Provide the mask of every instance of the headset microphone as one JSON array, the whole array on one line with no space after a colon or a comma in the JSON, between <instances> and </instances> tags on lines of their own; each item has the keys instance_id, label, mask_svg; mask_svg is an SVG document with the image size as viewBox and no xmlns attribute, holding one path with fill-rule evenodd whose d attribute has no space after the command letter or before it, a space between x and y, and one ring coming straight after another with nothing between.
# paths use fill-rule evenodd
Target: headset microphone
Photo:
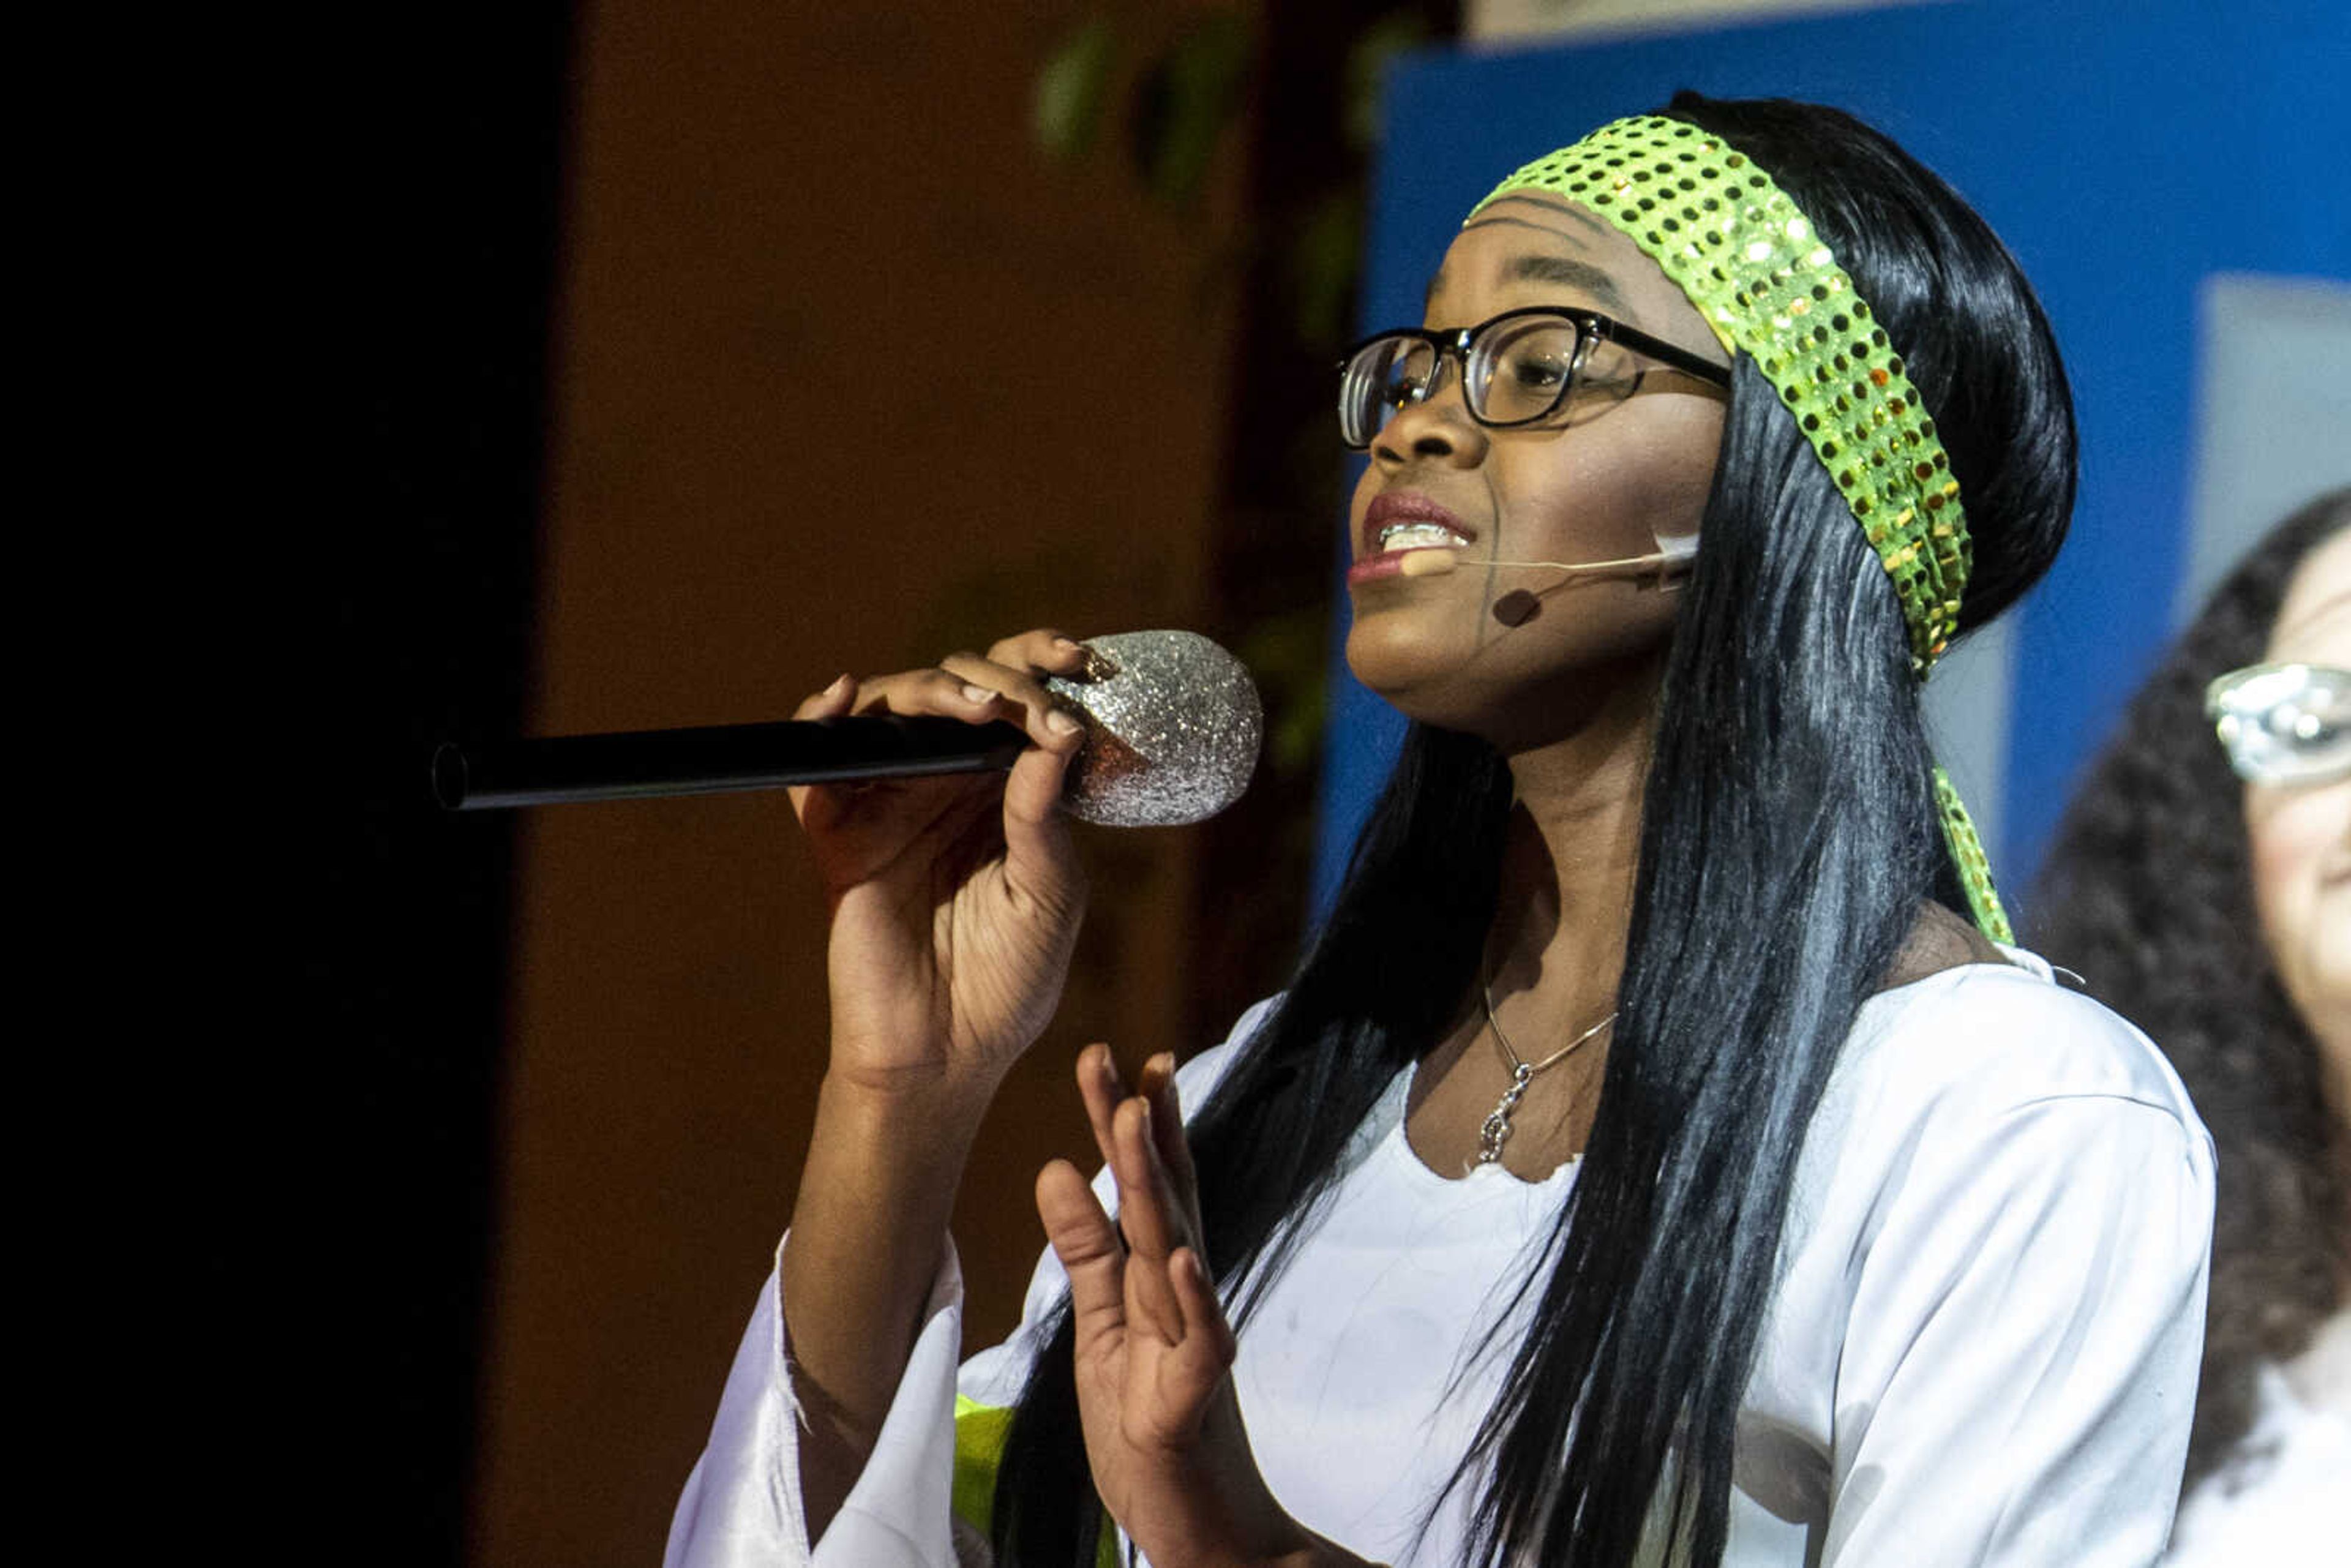
<instances>
[{"instance_id":1,"label":"headset microphone","mask_svg":"<svg viewBox=\"0 0 2351 1568\"><path fill-rule=\"evenodd\" d=\"M1398 568L1400 576L1422 578L1447 575L1462 569L1465 564L1483 568L1553 570L1566 574L1569 580L1629 580L1662 591L1688 572L1696 546L1695 536L1666 541L1668 548L1642 556L1593 562L1573 563L1553 561L1494 559L1475 558L1465 563L1458 549L1441 548L1416 549L1405 554ZM1536 595L1517 590L1497 601L1492 611L1498 620L1510 626L1522 624L1536 606Z\"/></svg>"}]
</instances>

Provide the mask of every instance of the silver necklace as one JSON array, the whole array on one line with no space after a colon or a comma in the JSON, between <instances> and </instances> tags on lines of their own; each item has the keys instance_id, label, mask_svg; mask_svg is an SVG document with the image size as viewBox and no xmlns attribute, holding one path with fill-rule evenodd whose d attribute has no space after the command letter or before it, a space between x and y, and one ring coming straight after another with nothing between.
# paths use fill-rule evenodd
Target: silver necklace
<instances>
[{"instance_id":1,"label":"silver necklace","mask_svg":"<svg viewBox=\"0 0 2351 1568\"><path fill-rule=\"evenodd\" d=\"M1488 982L1481 978L1481 997L1488 1026L1511 1073L1511 1082L1500 1101L1481 1124L1479 1151L1475 1163L1481 1166L1500 1161L1504 1145L1512 1131L1509 1118L1534 1076L1562 1061L1612 1025L1619 1015L1614 1010L1553 1053L1532 1065L1520 1058L1499 1026Z\"/></svg>"}]
</instances>

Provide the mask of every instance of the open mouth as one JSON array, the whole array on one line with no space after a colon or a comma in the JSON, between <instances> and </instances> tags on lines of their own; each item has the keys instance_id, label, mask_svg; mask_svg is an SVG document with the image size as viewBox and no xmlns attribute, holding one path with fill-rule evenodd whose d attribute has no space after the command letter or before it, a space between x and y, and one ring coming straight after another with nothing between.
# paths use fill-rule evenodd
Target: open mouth
<instances>
[{"instance_id":1,"label":"open mouth","mask_svg":"<svg viewBox=\"0 0 2351 1568\"><path fill-rule=\"evenodd\" d=\"M1423 575L1404 571L1405 562L1420 552L1460 550L1477 541L1477 530L1463 523L1454 513L1427 495L1410 490L1398 490L1379 495L1371 500L1363 520L1359 547L1364 552L1348 570L1347 581L1351 587L1380 580ZM1452 564L1450 555L1440 558L1421 553L1423 562Z\"/></svg>"},{"instance_id":2,"label":"open mouth","mask_svg":"<svg viewBox=\"0 0 2351 1568\"><path fill-rule=\"evenodd\" d=\"M1409 520L1391 524L1380 529L1375 536L1376 551L1382 554L1435 548L1459 548L1469 542L1461 533L1441 524L1424 520Z\"/></svg>"},{"instance_id":3,"label":"open mouth","mask_svg":"<svg viewBox=\"0 0 2351 1568\"><path fill-rule=\"evenodd\" d=\"M1450 510L1425 494L1405 490L1382 494L1372 500L1364 517L1362 546L1371 555L1434 548L1458 548L1474 541L1478 534Z\"/></svg>"}]
</instances>

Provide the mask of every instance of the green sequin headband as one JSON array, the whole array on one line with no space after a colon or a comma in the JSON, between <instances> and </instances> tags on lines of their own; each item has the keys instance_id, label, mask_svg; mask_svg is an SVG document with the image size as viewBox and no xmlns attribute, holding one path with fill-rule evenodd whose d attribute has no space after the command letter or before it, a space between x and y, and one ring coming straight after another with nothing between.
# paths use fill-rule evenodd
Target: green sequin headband
<instances>
[{"instance_id":1,"label":"green sequin headband","mask_svg":"<svg viewBox=\"0 0 2351 1568\"><path fill-rule=\"evenodd\" d=\"M1971 554L1959 489L1935 427L1889 339L1806 216L1768 174L1717 136L1686 121L1647 115L1617 120L1514 172L1473 209L1471 216L1503 195L1532 188L1551 193L1599 214L1630 237L1687 296L1727 350L1746 353L1776 387L1893 580L1907 628L1913 670L1923 679L1954 636ZM1949 778L1938 766L1934 781L1946 836L1980 929L1996 941L2013 942L1976 830Z\"/></svg>"},{"instance_id":2,"label":"green sequin headband","mask_svg":"<svg viewBox=\"0 0 2351 1568\"><path fill-rule=\"evenodd\" d=\"M1934 426L1885 331L1802 213L1769 176L1721 140L1687 122L1654 116L1621 120L1516 172L1479 206L1528 187L1547 191L1599 214L1633 239L1688 297L1727 350L1745 351L1774 383L1894 580L1910 633L1913 665L1923 675L1954 634L1970 551L1958 486Z\"/></svg>"}]
</instances>

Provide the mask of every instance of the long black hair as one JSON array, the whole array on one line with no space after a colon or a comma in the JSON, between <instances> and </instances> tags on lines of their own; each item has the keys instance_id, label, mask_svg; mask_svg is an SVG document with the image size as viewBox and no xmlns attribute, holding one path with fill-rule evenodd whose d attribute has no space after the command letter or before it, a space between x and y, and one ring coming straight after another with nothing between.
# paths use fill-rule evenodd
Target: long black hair
<instances>
[{"instance_id":1,"label":"long black hair","mask_svg":"<svg viewBox=\"0 0 2351 1568\"><path fill-rule=\"evenodd\" d=\"M1769 382L1743 354L1736 360L1720 458L1661 686L1618 1019L1588 1148L1552 1233L1532 1324L1456 1481L1477 1489L1472 1563L1630 1563L1660 1490L1691 1563L1712 1568L1726 1541L1735 1421L1771 1289L1783 1216L1807 1125L1857 1009L1886 973L1926 899L1959 897L1942 850L1903 617L1888 576ZM1192 1124L1207 1250L1240 1326L1308 1228L1343 1145L1395 1073L1438 1042L1474 982L1496 902L1511 784L1505 764L1481 739L1414 726L1332 909L1283 999ZM1890 141L1842 112L1780 100L1723 103L1684 92L1664 111L1722 137L1773 174L1834 251L1896 342L1949 453L1974 535L1975 570L1961 612L1964 627L1995 615L2043 572L2065 530L2075 474L2071 399L2045 319L2011 257L1964 202ZM1021 1398L999 1472L993 1530L999 1563L1062 1568L1090 1562L1101 1509L1085 1479L1065 1309Z\"/></svg>"},{"instance_id":2,"label":"long black hair","mask_svg":"<svg viewBox=\"0 0 2351 1568\"><path fill-rule=\"evenodd\" d=\"M2351 1295L2351 1240L2343 1221L2351 1202L2351 1107L2329 1107L2318 1040L2283 988L2257 917L2241 791L2202 709L2210 679L2261 660L2295 571L2316 547L2351 526L2351 487L2323 495L2277 526L2219 586L2132 702L2063 817L2042 873L2032 935L2041 952L2080 971L2090 993L2145 1030L2173 1063L2213 1138L2218 1157L2213 1250L2205 1342L2182 1493L2227 1466L2252 1425L2260 1365L2292 1361Z\"/></svg>"}]
</instances>

